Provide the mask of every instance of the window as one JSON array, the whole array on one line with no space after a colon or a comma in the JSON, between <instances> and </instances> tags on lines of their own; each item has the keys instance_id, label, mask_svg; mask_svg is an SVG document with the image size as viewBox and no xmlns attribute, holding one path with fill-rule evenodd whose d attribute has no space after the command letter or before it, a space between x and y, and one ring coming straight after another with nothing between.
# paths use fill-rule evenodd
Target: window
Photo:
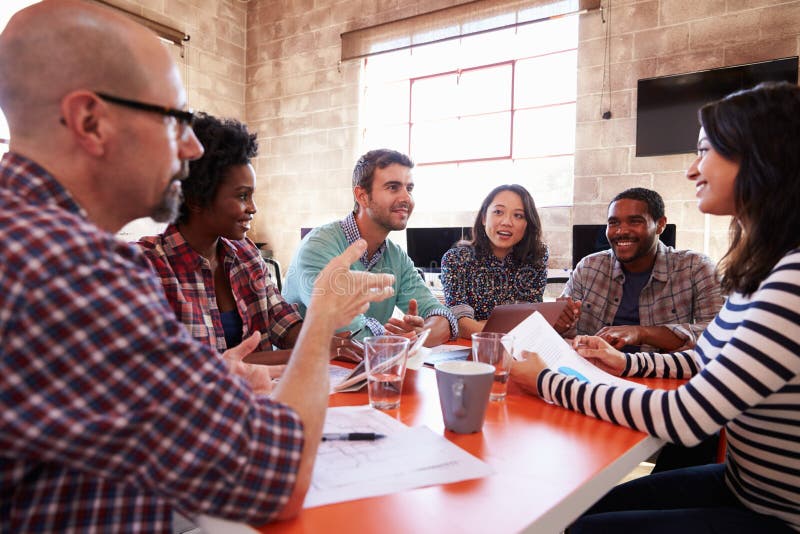
<instances>
[{"instance_id":1,"label":"window","mask_svg":"<svg viewBox=\"0 0 800 534\"><path fill-rule=\"evenodd\" d=\"M361 142L363 151L381 147L393 148L408 153L415 162L417 211L442 211L441 199L448 198L448 210L474 211L491 188L504 183L520 183L532 193L538 206L571 204L572 200L577 68L578 16L573 15L370 56L362 60Z\"/></svg>"}]
</instances>

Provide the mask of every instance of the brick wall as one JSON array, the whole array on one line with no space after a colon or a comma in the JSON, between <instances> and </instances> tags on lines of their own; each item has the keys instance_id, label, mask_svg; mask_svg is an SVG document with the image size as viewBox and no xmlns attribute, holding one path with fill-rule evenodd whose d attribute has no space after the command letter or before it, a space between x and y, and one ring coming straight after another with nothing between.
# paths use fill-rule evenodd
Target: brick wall
<instances>
[{"instance_id":1,"label":"brick wall","mask_svg":"<svg viewBox=\"0 0 800 534\"><path fill-rule=\"evenodd\" d=\"M179 48L171 46L176 60L181 67L181 73L186 87L189 107L223 117L233 117L241 119L245 118L245 57L247 4L236 0L106 0L118 7L182 31L190 36L190 40L184 44L182 56ZM143 235L149 235L159 232L164 225L158 225L148 218L134 221L121 230L120 237L127 240L134 240Z\"/></svg>"},{"instance_id":2,"label":"brick wall","mask_svg":"<svg viewBox=\"0 0 800 534\"><path fill-rule=\"evenodd\" d=\"M764 0L656 0L632 1L604 0L609 29L608 89L600 108L606 28L598 11L582 16L579 48L577 148L575 162L574 207L541 209L546 238L552 249L551 267L566 267L570 261L570 225L605 222L607 201L625 187L644 186L658 190L665 197L668 219L678 225L678 246L704 251L717 260L726 250L728 218L702 216L696 209L693 186L683 177L693 155L635 158L636 82L639 78L685 72L798 54L800 25L800 1ZM339 65L339 33L420 12L422 2L399 0L382 2L321 0L265 1L248 3L247 119L265 141L258 164L260 213L255 229L259 239L270 241L279 260L285 265L299 241L298 227L321 224L342 216L351 206L349 176L358 151L357 127L358 61ZM473 214L441 214L441 220L426 215L425 225L470 225ZM425 11L459 2L424 3ZM613 112L610 121L599 117L606 108Z\"/></svg>"},{"instance_id":3,"label":"brick wall","mask_svg":"<svg viewBox=\"0 0 800 534\"><path fill-rule=\"evenodd\" d=\"M193 35L188 50L188 84L191 105L215 113L243 118L259 135L262 152L256 162L259 210L250 236L256 241L268 241L285 270L299 239L299 228L321 224L342 217L353 206L349 178L355 159L359 155L357 130L359 61L339 63L340 33L460 3L466 0L251 0L245 3L233 0L138 0L128 3L176 24ZM599 11L583 15L580 30L574 207L541 209L546 238L551 247L551 267L566 267L570 261L570 225L605 222L607 200L627 186L646 186L660 191L666 200L668 219L678 225L678 246L705 251L718 260L726 247L728 219L703 216L696 210L693 187L683 175L693 155L635 158L636 82L638 78L680 73L798 54L800 50L800 0L610 0L603 0L608 24L603 24ZM473 213L449 214L444 207L441 216L425 214L425 225L471 225ZM602 96L606 26L609 30L608 91ZM606 108L613 112L610 121L599 117Z\"/></svg>"},{"instance_id":4,"label":"brick wall","mask_svg":"<svg viewBox=\"0 0 800 534\"><path fill-rule=\"evenodd\" d=\"M243 118L245 114L245 60L247 4L237 0L105 0L119 7L180 30L189 35L191 39L184 45L183 58L175 57L182 67L182 75L186 87L190 107L216 115Z\"/></svg>"},{"instance_id":5,"label":"brick wall","mask_svg":"<svg viewBox=\"0 0 800 534\"><path fill-rule=\"evenodd\" d=\"M359 155L358 122L360 61L340 62L342 32L413 15L421 12L462 3L466 1L282 0L266 0L249 2L247 26L247 124L258 131L261 147L256 169L259 181L256 197L261 211L254 222L253 233L261 241L267 241L285 270L300 239L300 228L317 226L345 216L354 204L350 184L353 165ZM443 214L437 225L469 225L471 220L453 221L451 215Z\"/></svg>"},{"instance_id":6,"label":"brick wall","mask_svg":"<svg viewBox=\"0 0 800 534\"><path fill-rule=\"evenodd\" d=\"M675 74L795 55L800 51L800 1L752 0L655 0L635 1L613 0L605 15L607 22L603 23L599 12L583 15L580 31L575 176L575 194L572 220L574 224L604 222L607 203L614 194L627 187L640 185L659 191L665 199L668 219L677 224L677 246L703 251L718 260L727 248L729 218L704 216L697 211L693 184L686 180L684 172L695 156L635 157L636 81L640 78ZM607 91L601 104L606 36L606 30L609 36ZM612 119L603 121L600 114L611 109Z\"/></svg>"}]
</instances>

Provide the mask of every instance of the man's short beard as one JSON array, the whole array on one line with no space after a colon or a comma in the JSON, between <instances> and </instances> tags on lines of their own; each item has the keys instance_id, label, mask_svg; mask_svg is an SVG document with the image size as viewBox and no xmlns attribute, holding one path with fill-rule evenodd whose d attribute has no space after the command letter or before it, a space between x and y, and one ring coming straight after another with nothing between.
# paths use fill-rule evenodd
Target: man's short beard
<instances>
[{"instance_id":1,"label":"man's short beard","mask_svg":"<svg viewBox=\"0 0 800 534\"><path fill-rule=\"evenodd\" d=\"M181 163L181 169L168 184L160 203L151 210L150 217L157 222L171 222L175 221L179 213L183 198L181 183L188 175L189 168L187 160Z\"/></svg>"},{"instance_id":2,"label":"man's short beard","mask_svg":"<svg viewBox=\"0 0 800 534\"><path fill-rule=\"evenodd\" d=\"M178 215L183 196L179 181L172 180L160 203L154 207L151 211L150 217L157 222L172 222Z\"/></svg>"}]
</instances>

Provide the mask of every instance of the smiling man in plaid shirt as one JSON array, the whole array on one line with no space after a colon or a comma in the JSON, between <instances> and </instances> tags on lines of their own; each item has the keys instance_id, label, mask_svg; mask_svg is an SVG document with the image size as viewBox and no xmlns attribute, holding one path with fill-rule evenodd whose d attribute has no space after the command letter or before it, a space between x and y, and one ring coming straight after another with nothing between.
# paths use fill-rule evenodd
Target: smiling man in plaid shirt
<instances>
[{"instance_id":1,"label":"smiling man in plaid shirt","mask_svg":"<svg viewBox=\"0 0 800 534\"><path fill-rule=\"evenodd\" d=\"M665 351L683 350L692 347L724 303L713 260L692 250L676 250L661 243L659 237L667 223L663 199L657 192L642 188L631 188L616 195L609 204L606 234L611 249L583 257L572 273L560 297L571 300L567 312L572 311L571 328L560 332L566 337L581 335L598 335L620 350L628 352L660 350Z\"/></svg>"},{"instance_id":2,"label":"smiling man in plaid shirt","mask_svg":"<svg viewBox=\"0 0 800 534\"><path fill-rule=\"evenodd\" d=\"M173 510L191 516L206 514L257 524L298 513L308 486L328 400L328 358L330 335L373 302L391 295L392 276L349 272L349 266L363 254L367 244L358 241L322 271L291 361L271 397L256 395L246 380L230 374L214 349L193 339L175 317L143 255L133 247L117 240L113 233L130 220L149 215L162 221L173 216L181 171L187 161L199 157L203 150L193 133L178 70L154 34L106 9L74 0L50 0L17 13L0 37L0 104L8 118L11 134L10 151L0 161L0 532L169 532ZM258 344L255 334L224 356L239 360Z\"/></svg>"}]
</instances>

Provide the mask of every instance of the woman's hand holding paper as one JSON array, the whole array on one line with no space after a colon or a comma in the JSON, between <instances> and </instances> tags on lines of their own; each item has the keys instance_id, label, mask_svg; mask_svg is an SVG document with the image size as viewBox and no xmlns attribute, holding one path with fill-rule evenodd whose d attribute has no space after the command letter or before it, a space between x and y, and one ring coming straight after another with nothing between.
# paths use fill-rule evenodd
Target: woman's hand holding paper
<instances>
[{"instance_id":1,"label":"woman's hand holding paper","mask_svg":"<svg viewBox=\"0 0 800 534\"><path fill-rule=\"evenodd\" d=\"M620 376L626 365L625 354L616 349L602 338L595 336L576 336L573 341L573 347L579 355L602 370L616 376Z\"/></svg>"}]
</instances>

